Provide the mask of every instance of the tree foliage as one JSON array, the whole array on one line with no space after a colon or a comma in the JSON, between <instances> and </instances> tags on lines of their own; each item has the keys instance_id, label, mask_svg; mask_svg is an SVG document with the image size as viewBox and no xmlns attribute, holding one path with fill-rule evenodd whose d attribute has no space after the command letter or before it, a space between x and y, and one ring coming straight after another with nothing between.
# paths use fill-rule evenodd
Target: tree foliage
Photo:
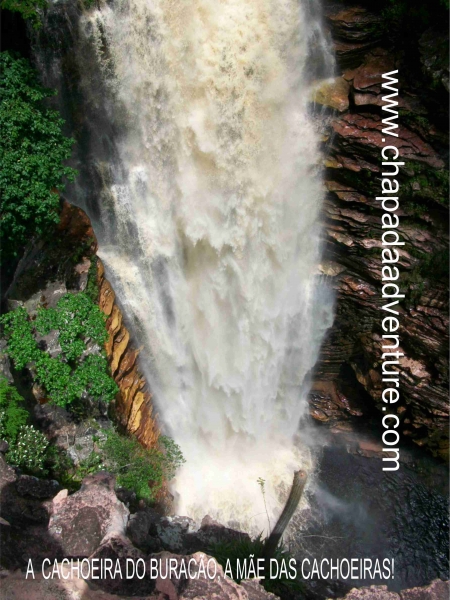
<instances>
[{"instance_id":1,"label":"tree foliage","mask_svg":"<svg viewBox=\"0 0 450 600\"><path fill-rule=\"evenodd\" d=\"M2 239L2 261L19 256L25 244L35 235L43 235L58 221L59 199L58 191L64 190L64 178L73 180L77 171L62 164L70 157L73 140L63 135L62 130L64 122L59 113L46 107L45 101L56 93L39 85L36 72L25 58L19 58L8 52L0 52L0 63L2 75L0 86L0 126L2 133L0 144L0 188L2 193L0 231Z\"/></svg>"},{"instance_id":2,"label":"tree foliage","mask_svg":"<svg viewBox=\"0 0 450 600\"><path fill-rule=\"evenodd\" d=\"M41 21L39 11L48 7L48 0L1 0L1 8L14 12L19 13L25 20L30 21L35 29L41 28Z\"/></svg>"},{"instance_id":3,"label":"tree foliage","mask_svg":"<svg viewBox=\"0 0 450 600\"><path fill-rule=\"evenodd\" d=\"M109 374L107 359L103 352L97 353L87 353L87 345L89 341L102 347L108 336L105 326L105 316L95 304L83 293L78 294L65 294L58 302L56 308L39 308L36 318L33 322L24 307L20 307L0 318L7 341L6 351L13 361L16 369L21 369L30 364L34 368L37 381L44 386L52 401L59 406L68 406L86 392L95 399L112 400L117 392L117 386ZM61 353L53 358L47 351L40 348L36 339L36 334L47 335L52 331L57 332Z\"/></svg>"}]
</instances>

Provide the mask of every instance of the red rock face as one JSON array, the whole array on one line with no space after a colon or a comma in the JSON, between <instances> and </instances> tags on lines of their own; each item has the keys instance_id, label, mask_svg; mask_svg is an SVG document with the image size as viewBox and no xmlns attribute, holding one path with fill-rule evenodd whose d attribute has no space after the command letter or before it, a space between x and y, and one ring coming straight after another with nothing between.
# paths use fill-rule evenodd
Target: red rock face
<instances>
[{"instance_id":1,"label":"red rock face","mask_svg":"<svg viewBox=\"0 0 450 600\"><path fill-rule=\"evenodd\" d=\"M347 6L343 3L339 2L331 2L325 4L325 19L335 41L335 48L337 60L342 67L350 67L360 64L361 60L370 48L376 46L381 37L381 17L368 10L363 6Z\"/></svg>"},{"instance_id":2,"label":"red rock face","mask_svg":"<svg viewBox=\"0 0 450 600\"><path fill-rule=\"evenodd\" d=\"M159 436L159 430L153 410L151 395L147 388L146 381L139 372L138 361L139 351L133 346L128 330L124 324L120 309L115 302L115 294L105 275L102 262L98 259L99 305L101 309L108 317L106 324L109 336L105 346L111 368L112 374L120 390L116 401L116 413L119 420L128 432L136 436L143 446L148 448L156 446Z\"/></svg>"},{"instance_id":3,"label":"red rock face","mask_svg":"<svg viewBox=\"0 0 450 600\"><path fill-rule=\"evenodd\" d=\"M320 270L330 277L337 296L335 322L323 347L310 400L312 417L321 422L331 424L363 421L373 410L382 409L381 352L381 211L376 196L381 194L381 149L389 143L399 149L399 160L405 162L398 177L400 185L399 234L406 243L400 250L400 285L407 298L400 306L400 349L405 355L400 364L401 400L394 406L401 421L401 433L437 455L448 459L448 277L444 265L448 260L448 203L445 180L448 167L445 149L448 144L448 132L440 130L434 122L434 115L426 84L426 68L421 85L410 79L410 70L404 56L395 54L379 33L380 16L367 11L363 5L347 7L341 2L333 2L326 10L326 21L334 38L342 76L348 84L348 110L331 112L329 141L326 148L325 177L328 191L324 208L324 228L326 255ZM382 73L400 70L399 98L400 115L398 135L383 143L382 124ZM345 106L345 98L341 98L339 106Z\"/></svg>"},{"instance_id":4,"label":"red rock face","mask_svg":"<svg viewBox=\"0 0 450 600\"><path fill-rule=\"evenodd\" d=\"M60 215L60 222L58 226L58 230L65 233L69 237L82 243L84 242L91 241L95 246L94 250L96 250L96 238L89 218L83 210L63 200L62 209Z\"/></svg>"}]
</instances>

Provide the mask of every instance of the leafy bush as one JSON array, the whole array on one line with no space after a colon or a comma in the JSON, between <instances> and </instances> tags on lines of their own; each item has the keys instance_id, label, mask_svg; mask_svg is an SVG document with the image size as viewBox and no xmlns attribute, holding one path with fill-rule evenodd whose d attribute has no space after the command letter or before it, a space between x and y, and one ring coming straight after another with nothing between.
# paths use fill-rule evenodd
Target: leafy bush
<instances>
[{"instance_id":1,"label":"leafy bush","mask_svg":"<svg viewBox=\"0 0 450 600\"><path fill-rule=\"evenodd\" d=\"M81 461L76 469L76 473L74 479L81 482L87 475L93 474L104 469L105 467L102 456L96 452L92 452L87 458Z\"/></svg>"},{"instance_id":2,"label":"leafy bush","mask_svg":"<svg viewBox=\"0 0 450 600\"><path fill-rule=\"evenodd\" d=\"M58 222L59 202L58 192L64 189L63 178L74 179L76 171L62 164L70 157L73 140L62 134L63 121L58 112L44 107L44 101L56 93L39 85L37 74L26 59L16 57L8 52L0 52L0 64L2 75L0 89L0 128L2 132L0 144L0 187L2 191L0 232L2 239L2 262L18 256L26 243L35 235L44 235ZM27 10L31 3L14 0L2 0L2 6L14 11L13 5Z\"/></svg>"},{"instance_id":3,"label":"leafy bush","mask_svg":"<svg viewBox=\"0 0 450 600\"><path fill-rule=\"evenodd\" d=\"M45 465L49 443L46 437L31 425L26 425L28 418L28 412L19 405L24 401L14 386L10 385L3 375L0 379L0 439L7 441L10 447L6 455L7 462L12 465L34 474L41 474L46 472Z\"/></svg>"},{"instance_id":4,"label":"leafy bush","mask_svg":"<svg viewBox=\"0 0 450 600\"><path fill-rule=\"evenodd\" d=\"M105 326L106 317L96 305L83 293L77 294L65 294L58 302L56 308L39 308L36 320L36 330L42 335L46 335L56 329L59 333L58 339L63 353L68 361L78 359L86 349L85 339L89 338L95 343L101 345L107 340L108 336Z\"/></svg>"},{"instance_id":5,"label":"leafy bush","mask_svg":"<svg viewBox=\"0 0 450 600\"><path fill-rule=\"evenodd\" d=\"M107 359L104 353L84 355L89 340L100 346L106 341L108 335L105 326L105 316L95 304L84 294L66 294L59 300L56 308L39 308L35 322L30 320L25 308L21 307L0 318L7 341L6 351L13 361L16 368L21 369L30 363L35 367L37 382L44 386L52 401L59 406L68 406L81 397L85 391L96 399L101 399L108 402L113 399L118 389L116 384L109 374ZM35 338L37 332L45 336L53 330L57 331L62 354L53 358L45 351L40 349Z\"/></svg>"},{"instance_id":6,"label":"leafy bush","mask_svg":"<svg viewBox=\"0 0 450 600\"><path fill-rule=\"evenodd\" d=\"M140 444L137 439L122 435L112 430L105 431L106 439L101 445L101 449L104 455L104 462L107 469L116 475L118 485L135 492L138 498L153 500L160 489L164 480L172 479L177 468L185 462L180 449L173 440L164 436L159 437L163 448L144 449Z\"/></svg>"},{"instance_id":7,"label":"leafy bush","mask_svg":"<svg viewBox=\"0 0 450 600\"><path fill-rule=\"evenodd\" d=\"M6 457L7 462L15 466L35 474L46 474L45 466L47 450L49 443L45 435L40 432L31 425L22 425L19 430L16 441L13 447L7 452Z\"/></svg>"},{"instance_id":8,"label":"leafy bush","mask_svg":"<svg viewBox=\"0 0 450 600\"><path fill-rule=\"evenodd\" d=\"M20 13L23 18L30 21L35 29L40 28L41 24L40 16L38 11L44 9L48 6L48 0L1 0L1 8L4 9Z\"/></svg>"},{"instance_id":9,"label":"leafy bush","mask_svg":"<svg viewBox=\"0 0 450 600\"><path fill-rule=\"evenodd\" d=\"M15 387L9 383L5 377L1 376L0 379L0 439L5 440L9 443L15 443L18 433L21 427L26 424L28 417L28 412L19 404L23 403L23 399L17 391Z\"/></svg>"}]
</instances>

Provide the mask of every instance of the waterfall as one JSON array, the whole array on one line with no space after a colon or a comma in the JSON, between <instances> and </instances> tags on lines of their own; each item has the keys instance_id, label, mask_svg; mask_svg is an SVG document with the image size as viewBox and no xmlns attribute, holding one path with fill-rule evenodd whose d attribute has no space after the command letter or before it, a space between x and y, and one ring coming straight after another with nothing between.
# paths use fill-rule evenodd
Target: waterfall
<instances>
[{"instance_id":1,"label":"waterfall","mask_svg":"<svg viewBox=\"0 0 450 600\"><path fill-rule=\"evenodd\" d=\"M69 189L69 200L88 209L99 241L99 252L138 343L142 345L141 366L150 382L162 425L180 445L186 460L173 485L178 513L198 517L208 513L224 522L261 530L267 521L257 479L263 477L270 518L279 510L278 487L291 481L293 471L306 459L295 440L306 403L308 376L316 360L324 333L332 320L332 297L317 275L320 258L320 213L323 195L320 168L319 135L308 105L308 88L313 77L331 75L332 59L320 22L320 6L313 0L118 0L101 2L79 14L69 1L52 5L36 57L48 82L60 88L64 103L62 109L78 137L79 182Z\"/></svg>"}]
</instances>

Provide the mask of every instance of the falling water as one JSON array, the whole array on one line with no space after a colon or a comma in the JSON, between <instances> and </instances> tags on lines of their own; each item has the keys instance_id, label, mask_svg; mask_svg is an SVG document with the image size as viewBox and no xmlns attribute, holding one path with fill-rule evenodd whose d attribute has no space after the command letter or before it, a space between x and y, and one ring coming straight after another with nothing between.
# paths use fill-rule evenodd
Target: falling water
<instances>
[{"instance_id":1,"label":"falling water","mask_svg":"<svg viewBox=\"0 0 450 600\"><path fill-rule=\"evenodd\" d=\"M162 424L180 445L187 461L174 483L178 512L196 517L209 513L224 522L236 522L248 528L264 525L266 518L257 479L264 478L270 516L278 512L277 487L291 480L293 471L305 459L294 442L306 403L307 376L316 361L322 337L332 318L330 295L315 275L320 258L319 216L323 194L319 165L318 134L308 107L308 87L312 77L329 75L333 64L320 23L320 9L312 0L116 0L90 9L70 21L73 57L42 67L49 79L69 68L77 72L80 97L89 120L80 136L80 180L71 191L71 200L88 208L99 240L99 252L138 342L142 345L141 364L152 387ZM66 15L64 5L54 4L59 28ZM77 115L70 117L76 131Z\"/></svg>"}]
</instances>

